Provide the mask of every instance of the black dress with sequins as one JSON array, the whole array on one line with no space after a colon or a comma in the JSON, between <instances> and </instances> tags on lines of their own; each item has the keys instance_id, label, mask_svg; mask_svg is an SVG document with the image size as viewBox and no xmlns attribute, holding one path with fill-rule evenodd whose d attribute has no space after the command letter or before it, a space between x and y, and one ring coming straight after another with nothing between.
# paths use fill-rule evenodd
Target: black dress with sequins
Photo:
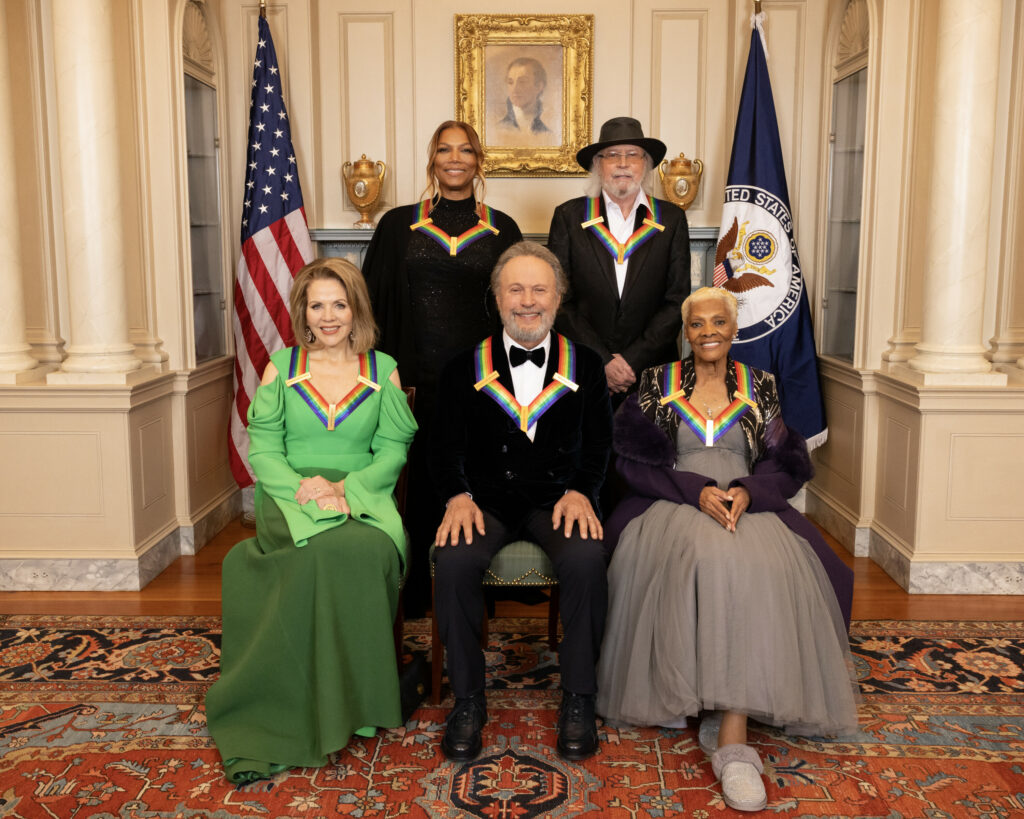
<instances>
[{"instance_id":1,"label":"black dress with sequins","mask_svg":"<svg viewBox=\"0 0 1024 819\"><path fill-rule=\"evenodd\" d=\"M514 220L498 210L491 211L498 234L484 236L453 255L432 236L409 228L416 220L418 204L396 207L382 217L369 246L363 266L381 336L377 348L395 357L403 384L417 387L416 415L422 422L433 410L438 373L450 356L492 334L501 324L489 288L490 274L500 254L523 237ZM451 236L459 236L480 222L473 197L461 200L438 199L429 214L434 224Z\"/></svg>"},{"instance_id":2,"label":"black dress with sequins","mask_svg":"<svg viewBox=\"0 0 1024 819\"><path fill-rule=\"evenodd\" d=\"M500 328L500 319L489 286L491 273L500 254L523 237L515 221L500 211L492 210L494 225L499 232L484 235L452 256L449 249L429 234L409 229L417 220L418 203L394 208L382 216L366 253L363 269L381 336L377 348L395 357L402 383L416 387L415 412L420 427L409 458L409 490L405 522L410 535L411 576L406 588L406 613L411 616L419 615L429 599L429 574L426 570L426 555L440 521L445 499L438 498L431 487L423 452L437 400L437 380L442 367L452 355L477 343ZM474 197L462 200L436 199L429 215L435 225L450 236L458 237L481 221Z\"/></svg>"}]
</instances>

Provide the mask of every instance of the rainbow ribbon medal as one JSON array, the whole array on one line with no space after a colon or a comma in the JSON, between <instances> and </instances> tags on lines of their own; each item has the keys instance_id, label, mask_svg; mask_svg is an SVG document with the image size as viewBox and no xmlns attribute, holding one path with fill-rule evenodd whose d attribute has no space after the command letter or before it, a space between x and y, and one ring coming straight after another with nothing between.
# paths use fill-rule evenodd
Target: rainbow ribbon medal
<instances>
[{"instance_id":1,"label":"rainbow ribbon medal","mask_svg":"<svg viewBox=\"0 0 1024 819\"><path fill-rule=\"evenodd\" d=\"M307 367L308 354L305 349L297 347L292 350L288 379L285 386L293 387L329 431L333 431L339 424L350 416L368 397L381 388L377 381L377 366L375 356L369 353L359 355L359 373L356 384L340 402L332 404L325 399L311 383L311 375Z\"/></svg>"},{"instance_id":2,"label":"rainbow ribbon medal","mask_svg":"<svg viewBox=\"0 0 1024 819\"><path fill-rule=\"evenodd\" d=\"M480 207L481 217L477 225L466 231L457 237L452 237L434 224L429 216L430 208L430 200L422 200L419 204L416 217L417 221L410 226L410 230L417 230L431 237L449 251L449 255L453 257L459 252L487 234L499 235L500 230L495 227L492 209L481 202Z\"/></svg>"},{"instance_id":3,"label":"rainbow ribbon medal","mask_svg":"<svg viewBox=\"0 0 1024 819\"><path fill-rule=\"evenodd\" d=\"M734 361L734 365L738 388L731 403L714 419L706 418L694 408L687 399L681 385L682 379L682 362L676 361L666 366L664 371L663 396L660 400L661 405L669 405L685 424L708 446L713 446L750 408L755 406L752 372L748 366L738 361Z\"/></svg>"},{"instance_id":4,"label":"rainbow ribbon medal","mask_svg":"<svg viewBox=\"0 0 1024 819\"><path fill-rule=\"evenodd\" d=\"M552 380L528 406L521 405L509 391L498 380L498 374L493 365L492 348L493 339L489 337L478 345L474 356L476 381L474 389L485 393L495 400L504 412L519 425L520 430L524 433L563 396L578 389L578 385L575 381L576 359L575 348L572 342L560 334L556 334L556 343L558 347L558 367Z\"/></svg>"},{"instance_id":5,"label":"rainbow ribbon medal","mask_svg":"<svg viewBox=\"0 0 1024 819\"><path fill-rule=\"evenodd\" d=\"M619 243L606 226L604 217L600 213L599 196L587 199L587 219L580 224L583 229L591 229L615 259L617 264L622 264L643 244L658 232L664 231L664 225L660 223L661 210L657 200L647 196L647 207L651 215L644 219L640 227L623 243Z\"/></svg>"}]
</instances>

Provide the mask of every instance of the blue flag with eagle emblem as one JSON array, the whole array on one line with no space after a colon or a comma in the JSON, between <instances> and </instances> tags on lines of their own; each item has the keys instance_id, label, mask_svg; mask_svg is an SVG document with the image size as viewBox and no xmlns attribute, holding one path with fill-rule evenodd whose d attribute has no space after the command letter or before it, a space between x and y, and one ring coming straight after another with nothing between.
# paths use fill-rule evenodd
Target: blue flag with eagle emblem
<instances>
[{"instance_id":1,"label":"blue flag with eagle emblem","mask_svg":"<svg viewBox=\"0 0 1024 819\"><path fill-rule=\"evenodd\" d=\"M784 420L806 438L810 449L825 442L827 429L819 382L811 316L797 252L776 115L767 66L762 13L754 16L747 66L737 118L712 283L733 293L739 301L739 333L730 353L742 362L775 374Z\"/></svg>"}]
</instances>

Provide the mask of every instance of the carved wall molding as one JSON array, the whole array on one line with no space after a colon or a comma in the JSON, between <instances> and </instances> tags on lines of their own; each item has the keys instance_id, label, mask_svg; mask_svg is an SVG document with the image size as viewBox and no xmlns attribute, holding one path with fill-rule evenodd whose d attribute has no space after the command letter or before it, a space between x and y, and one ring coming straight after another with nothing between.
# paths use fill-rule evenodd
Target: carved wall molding
<instances>
[{"instance_id":1,"label":"carved wall molding","mask_svg":"<svg viewBox=\"0 0 1024 819\"><path fill-rule=\"evenodd\" d=\"M840 31L834 71L833 81L837 81L866 67L869 43L869 16L866 0L851 0L847 5Z\"/></svg>"},{"instance_id":2,"label":"carved wall molding","mask_svg":"<svg viewBox=\"0 0 1024 819\"><path fill-rule=\"evenodd\" d=\"M203 79L212 80L215 73L212 42L206 20L206 4L200 0L189 0L184 12L183 25L183 54L187 67Z\"/></svg>"}]
</instances>

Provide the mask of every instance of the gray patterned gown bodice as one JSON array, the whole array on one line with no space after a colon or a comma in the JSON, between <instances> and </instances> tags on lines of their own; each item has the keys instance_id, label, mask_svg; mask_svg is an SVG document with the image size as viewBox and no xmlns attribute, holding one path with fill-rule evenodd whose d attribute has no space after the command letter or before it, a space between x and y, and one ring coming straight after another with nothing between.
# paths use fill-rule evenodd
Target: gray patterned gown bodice
<instances>
[{"instance_id":1,"label":"gray patterned gown bodice","mask_svg":"<svg viewBox=\"0 0 1024 819\"><path fill-rule=\"evenodd\" d=\"M746 476L750 473L747 466L749 454L747 440L738 424L729 429L712 447L708 447L686 424L680 424L677 433L676 447L677 453L675 470L692 472L712 478L720 488L726 488L733 479Z\"/></svg>"}]
</instances>

